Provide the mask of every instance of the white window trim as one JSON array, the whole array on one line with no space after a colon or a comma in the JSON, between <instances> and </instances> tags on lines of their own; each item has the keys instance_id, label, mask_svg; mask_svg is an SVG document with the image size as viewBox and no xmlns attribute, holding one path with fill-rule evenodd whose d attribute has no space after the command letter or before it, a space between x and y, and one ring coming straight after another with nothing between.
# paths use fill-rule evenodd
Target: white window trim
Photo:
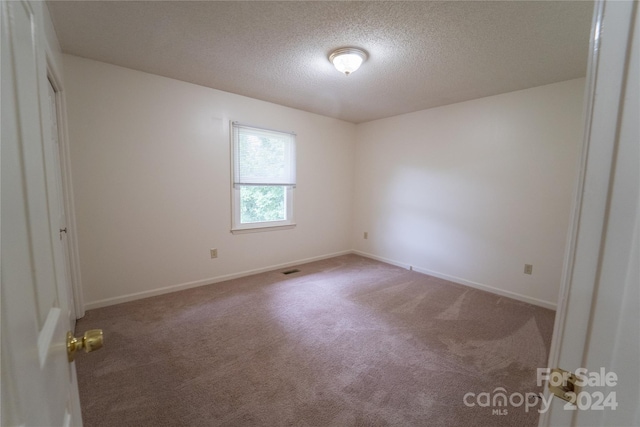
<instances>
[{"instance_id":1,"label":"white window trim","mask_svg":"<svg viewBox=\"0 0 640 427\"><path fill-rule=\"evenodd\" d=\"M291 224L281 225L267 226L263 226L251 228L241 229L231 229L231 234L243 234L261 232L281 230L291 229L295 228L296 224L292 222Z\"/></svg>"},{"instance_id":2,"label":"white window trim","mask_svg":"<svg viewBox=\"0 0 640 427\"><path fill-rule=\"evenodd\" d=\"M231 163L231 185L232 189L231 202L231 214L232 222L230 231L234 234L239 234L290 229L295 228L296 224L294 218L294 191L297 185L289 185L285 186L285 211L288 217L286 220L278 221L270 221L242 224L240 217L240 186L235 186L235 140L234 142L235 134L234 124L237 125L275 132L287 133L295 135L293 132L279 131L273 129L243 124L231 120L230 125Z\"/></svg>"}]
</instances>

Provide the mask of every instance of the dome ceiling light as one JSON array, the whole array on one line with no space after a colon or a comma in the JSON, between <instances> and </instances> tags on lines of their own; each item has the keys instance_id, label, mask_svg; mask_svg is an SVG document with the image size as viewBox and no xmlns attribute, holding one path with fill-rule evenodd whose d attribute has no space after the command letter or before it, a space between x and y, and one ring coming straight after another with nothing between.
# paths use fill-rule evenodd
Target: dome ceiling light
<instances>
[{"instance_id":1,"label":"dome ceiling light","mask_svg":"<svg viewBox=\"0 0 640 427\"><path fill-rule=\"evenodd\" d=\"M351 47L347 47L338 49L332 52L329 57L330 62L334 65L337 70L348 76L359 68L362 63L367 59L368 55L364 50Z\"/></svg>"}]
</instances>

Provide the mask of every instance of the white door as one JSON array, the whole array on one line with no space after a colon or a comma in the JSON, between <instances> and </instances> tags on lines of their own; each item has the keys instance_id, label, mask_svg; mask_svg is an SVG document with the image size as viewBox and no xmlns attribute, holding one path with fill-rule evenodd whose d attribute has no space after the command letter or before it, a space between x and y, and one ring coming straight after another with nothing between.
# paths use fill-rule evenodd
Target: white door
<instances>
[{"instance_id":1,"label":"white door","mask_svg":"<svg viewBox=\"0 0 640 427\"><path fill-rule=\"evenodd\" d=\"M640 89L639 83L640 29L640 10L637 2L604 1L597 4L593 30L590 66L587 82L587 115L582 170L573 223L572 238L566 264L549 363L551 367L573 372L582 367L591 381L578 392L576 406L554 398L550 411L542 414L540 426L578 425L583 426L640 426Z\"/></svg>"},{"instance_id":2,"label":"white door","mask_svg":"<svg viewBox=\"0 0 640 427\"><path fill-rule=\"evenodd\" d=\"M46 140L48 121L46 66L41 40L40 27L29 2L2 1L1 75L1 192L0 209L1 249L2 383L2 425L55 426L81 424L75 365L68 363L66 349L66 334L71 324L68 292L60 271L59 232L55 215L55 187L49 179L53 174L50 163L50 145Z\"/></svg>"}]
</instances>

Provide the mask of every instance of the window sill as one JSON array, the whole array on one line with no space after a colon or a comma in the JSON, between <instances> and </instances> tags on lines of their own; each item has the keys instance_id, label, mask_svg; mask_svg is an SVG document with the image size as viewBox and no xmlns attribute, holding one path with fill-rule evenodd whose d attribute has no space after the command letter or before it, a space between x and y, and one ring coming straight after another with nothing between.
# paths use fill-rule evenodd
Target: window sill
<instances>
[{"instance_id":1,"label":"window sill","mask_svg":"<svg viewBox=\"0 0 640 427\"><path fill-rule=\"evenodd\" d=\"M231 229L231 234L242 234L260 232L271 231L291 229L295 228L296 224L292 223L290 224L270 226L259 226L248 228L241 228Z\"/></svg>"}]
</instances>

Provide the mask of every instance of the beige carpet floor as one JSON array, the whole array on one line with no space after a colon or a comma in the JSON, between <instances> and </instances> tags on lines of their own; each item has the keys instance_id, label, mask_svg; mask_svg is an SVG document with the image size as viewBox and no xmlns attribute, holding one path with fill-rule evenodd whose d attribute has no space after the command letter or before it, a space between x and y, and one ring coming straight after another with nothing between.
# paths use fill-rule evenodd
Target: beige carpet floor
<instances>
[{"instance_id":1,"label":"beige carpet floor","mask_svg":"<svg viewBox=\"0 0 640 427\"><path fill-rule=\"evenodd\" d=\"M536 384L536 368L546 366L555 312L354 255L348 255L297 266L300 272L284 276L281 270L94 310L78 321L77 332L102 327L106 346L98 352L76 358L84 426L535 426L539 415L536 408L506 407L507 415L492 414L496 407L466 406L463 401L465 393L492 393L501 386L507 395L542 391Z\"/></svg>"}]
</instances>

